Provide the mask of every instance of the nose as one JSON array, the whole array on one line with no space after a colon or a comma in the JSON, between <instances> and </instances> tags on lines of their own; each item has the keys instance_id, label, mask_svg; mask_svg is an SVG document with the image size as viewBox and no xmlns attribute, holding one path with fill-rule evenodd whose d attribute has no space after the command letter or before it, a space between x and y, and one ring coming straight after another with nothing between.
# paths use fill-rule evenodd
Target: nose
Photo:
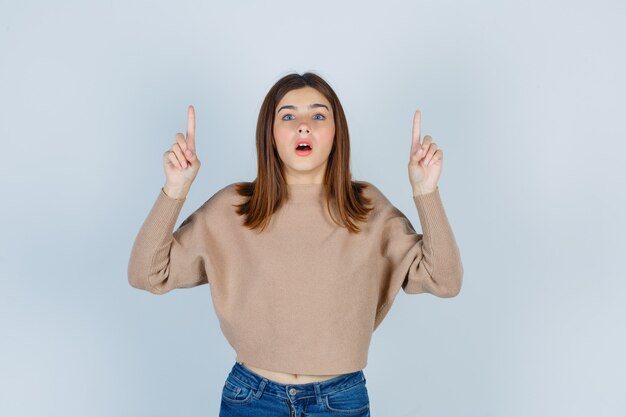
<instances>
[{"instance_id":1,"label":"nose","mask_svg":"<svg viewBox=\"0 0 626 417\"><path fill-rule=\"evenodd\" d=\"M310 129L309 127L305 125L301 125L298 129L298 133L302 134L304 133L308 134L310 133Z\"/></svg>"}]
</instances>

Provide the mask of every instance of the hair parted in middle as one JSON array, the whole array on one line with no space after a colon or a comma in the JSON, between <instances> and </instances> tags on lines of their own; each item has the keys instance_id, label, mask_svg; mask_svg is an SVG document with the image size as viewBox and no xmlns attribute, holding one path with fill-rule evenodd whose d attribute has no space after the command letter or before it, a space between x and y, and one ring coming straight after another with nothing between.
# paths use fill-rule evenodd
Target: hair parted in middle
<instances>
[{"instance_id":1,"label":"hair parted in middle","mask_svg":"<svg viewBox=\"0 0 626 417\"><path fill-rule=\"evenodd\" d=\"M238 214L245 216L244 225L252 230L259 228L262 232L269 223L272 214L282 206L284 200L288 199L288 185L285 179L282 161L278 153L273 133L276 107L282 98L291 90L307 87L313 87L331 103L335 126L335 135L326 168L324 183L327 209L332 220L340 226L345 227L352 233L360 233L360 228L356 225L357 221L365 222L373 207L365 205L371 203L371 199L363 195L363 189L369 186L365 182L352 180L350 169L350 150L349 131L344 111L338 97L329 84L318 75L311 72L307 72L301 75L296 73L288 74L277 81L267 93L259 111L256 130L257 166L257 178L252 182L240 182L235 185L237 193L248 198L244 203L236 205ZM333 198L342 223L337 222L331 212L331 197Z\"/></svg>"}]
</instances>

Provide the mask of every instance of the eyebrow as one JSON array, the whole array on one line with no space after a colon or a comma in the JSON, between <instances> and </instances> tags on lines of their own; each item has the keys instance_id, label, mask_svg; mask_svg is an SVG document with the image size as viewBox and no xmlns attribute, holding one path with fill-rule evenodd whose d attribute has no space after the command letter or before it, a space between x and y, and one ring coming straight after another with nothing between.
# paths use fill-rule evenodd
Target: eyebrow
<instances>
[{"instance_id":1,"label":"eyebrow","mask_svg":"<svg viewBox=\"0 0 626 417\"><path fill-rule=\"evenodd\" d=\"M309 105L308 108L317 108L322 107L326 108L327 111L330 111L326 105L318 103L314 103ZM277 110L277 113L284 109L292 109L297 110L297 107L293 105L285 105L283 106Z\"/></svg>"}]
</instances>

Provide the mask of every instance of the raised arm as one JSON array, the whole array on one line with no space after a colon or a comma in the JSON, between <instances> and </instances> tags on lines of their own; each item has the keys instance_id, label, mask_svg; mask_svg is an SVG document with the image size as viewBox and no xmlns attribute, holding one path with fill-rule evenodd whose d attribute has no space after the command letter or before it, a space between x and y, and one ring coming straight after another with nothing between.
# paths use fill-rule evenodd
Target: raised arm
<instances>
[{"instance_id":1,"label":"raised arm","mask_svg":"<svg viewBox=\"0 0 626 417\"><path fill-rule=\"evenodd\" d=\"M417 110L414 115L410 156L408 167L410 181L413 192L413 200L417 210L423 233L418 235L406 216L386 200L385 223L386 242L384 246L385 255L394 268L399 268L395 278L397 283L402 279L401 286L405 293L414 294L427 292L442 297L453 297L459 293L462 285L463 268L458 247L440 197L438 183L443 164L443 153L429 135L425 136L422 144L420 137L421 111Z\"/></svg>"},{"instance_id":2,"label":"raised arm","mask_svg":"<svg viewBox=\"0 0 626 417\"><path fill-rule=\"evenodd\" d=\"M175 143L163 155L163 161L166 178L166 184L161 189L155 203L140 229L133 246L128 266L128 280L131 286L149 291L156 294L163 294L174 288L196 286L207 282L205 267L206 259L203 259L203 231L206 226L205 204L185 219L179 228L174 232L174 226L189 190L196 176L201 164L196 155L195 138L195 109L190 104L187 116L187 136L177 132Z\"/></svg>"}]
</instances>

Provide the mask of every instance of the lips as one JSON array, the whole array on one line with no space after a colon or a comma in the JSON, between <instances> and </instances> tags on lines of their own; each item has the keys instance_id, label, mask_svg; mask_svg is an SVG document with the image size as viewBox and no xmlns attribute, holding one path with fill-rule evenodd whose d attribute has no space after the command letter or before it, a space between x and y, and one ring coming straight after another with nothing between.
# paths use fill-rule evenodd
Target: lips
<instances>
[{"instance_id":1,"label":"lips","mask_svg":"<svg viewBox=\"0 0 626 417\"><path fill-rule=\"evenodd\" d=\"M312 150L312 144L309 140L298 140L295 145L295 149L297 149L299 145L304 144L308 145Z\"/></svg>"}]
</instances>

